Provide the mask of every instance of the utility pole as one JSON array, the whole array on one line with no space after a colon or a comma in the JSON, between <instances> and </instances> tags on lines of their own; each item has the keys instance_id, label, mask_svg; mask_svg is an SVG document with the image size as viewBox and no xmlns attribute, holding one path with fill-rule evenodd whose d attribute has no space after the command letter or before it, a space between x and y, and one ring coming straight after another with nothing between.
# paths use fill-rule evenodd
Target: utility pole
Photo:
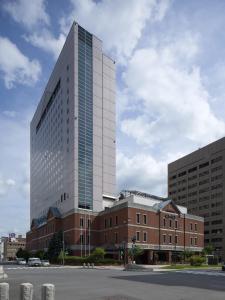
<instances>
[{"instance_id":1,"label":"utility pole","mask_svg":"<svg viewBox=\"0 0 225 300\"><path fill-rule=\"evenodd\" d=\"M63 267L65 262L64 259L65 248L64 235L64 229L63 232Z\"/></svg>"}]
</instances>

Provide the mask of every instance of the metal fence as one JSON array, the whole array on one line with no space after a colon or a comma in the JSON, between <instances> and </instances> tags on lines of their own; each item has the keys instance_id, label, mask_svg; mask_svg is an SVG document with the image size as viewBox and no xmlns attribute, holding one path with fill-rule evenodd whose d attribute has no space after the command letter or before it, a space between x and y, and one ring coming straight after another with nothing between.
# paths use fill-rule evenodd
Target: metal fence
<instances>
[{"instance_id":1,"label":"metal fence","mask_svg":"<svg viewBox=\"0 0 225 300\"><path fill-rule=\"evenodd\" d=\"M20 286L20 300L33 300L34 289L32 284L30 283L22 283ZM42 300L55 300L55 286L52 284L47 284L47 283L42 285ZM9 284L7 283L0 283L0 300L9 300Z\"/></svg>"}]
</instances>

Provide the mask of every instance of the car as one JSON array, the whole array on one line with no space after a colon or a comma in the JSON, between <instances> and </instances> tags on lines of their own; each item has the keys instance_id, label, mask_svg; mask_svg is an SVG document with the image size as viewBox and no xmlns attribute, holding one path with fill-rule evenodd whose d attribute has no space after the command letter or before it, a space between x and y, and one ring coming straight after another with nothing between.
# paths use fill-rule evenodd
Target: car
<instances>
[{"instance_id":1,"label":"car","mask_svg":"<svg viewBox=\"0 0 225 300\"><path fill-rule=\"evenodd\" d=\"M42 264L40 258L34 258L36 257L32 258L29 258L28 261L28 266L41 266Z\"/></svg>"},{"instance_id":2,"label":"car","mask_svg":"<svg viewBox=\"0 0 225 300\"><path fill-rule=\"evenodd\" d=\"M17 258L17 264L20 265L26 265L26 260L22 258Z\"/></svg>"},{"instance_id":3,"label":"car","mask_svg":"<svg viewBox=\"0 0 225 300\"><path fill-rule=\"evenodd\" d=\"M42 260L42 262L41 260L42 266L50 266L49 260Z\"/></svg>"},{"instance_id":4,"label":"car","mask_svg":"<svg viewBox=\"0 0 225 300\"><path fill-rule=\"evenodd\" d=\"M225 271L225 264L223 264L222 267L222 271Z\"/></svg>"}]
</instances>

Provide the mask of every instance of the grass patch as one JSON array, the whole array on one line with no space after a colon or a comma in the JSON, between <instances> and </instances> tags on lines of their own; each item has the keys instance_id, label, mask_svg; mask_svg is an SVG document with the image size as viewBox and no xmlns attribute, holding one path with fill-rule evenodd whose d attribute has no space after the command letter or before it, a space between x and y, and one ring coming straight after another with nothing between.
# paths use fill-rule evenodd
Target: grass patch
<instances>
[{"instance_id":1,"label":"grass patch","mask_svg":"<svg viewBox=\"0 0 225 300\"><path fill-rule=\"evenodd\" d=\"M201 269L205 270L204 269L208 270L213 269L221 269L221 266L219 265L209 265L211 266L207 265L197 266L192 266L188 264L189 265L173 265L162 267L162 269L173 269L177 270L190 269Z\"/></svg>"}]
</instances>

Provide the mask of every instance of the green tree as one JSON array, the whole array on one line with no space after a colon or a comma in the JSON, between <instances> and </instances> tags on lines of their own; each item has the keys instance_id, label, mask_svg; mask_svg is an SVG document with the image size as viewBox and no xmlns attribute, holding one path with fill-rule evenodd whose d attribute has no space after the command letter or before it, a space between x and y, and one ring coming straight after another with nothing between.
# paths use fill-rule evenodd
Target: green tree
<instances>
[{"instance_id":1,"label":"green tree","mask_svg":"<svg viewBox=\"0 0 225 300\"><path fill-rule=\"evenodd\" d=\"M46 252L42 250L38 250L37 252L36 250L35 257L41 258L39 259L43 260L45 258L46 254Z\"/></svg>"},{"instance_id":2,"label":"green tree","mask_svg":"<svg viewBox=\"0 0 225 300\"><path fill-rule=\"evenodd\" d=\"M208 244L207 247L206 245L202 252L203 255L209 255L213 254L214 250L214 246L212 244Z\"/></svg>"},{"instance_id":3,"label":"green tree","mask_svg":"<svg viewBox=\"0 0 225 300\"><path fill-rule=\"evenodd\" d=\"M184 262L186 262L186 260L189 260L193 255L193 251L185 250L183 253L184 258Z\"/></svg>"},{"instance_id":4,"label":"green tree","mask_svg":"<svg viewBox=\"0 0 225 300\"><path fill-rule=\"evenodd\" d=\"M60 232L55 233L52 237L49 243L48 251L47 252L48 257L50 260L58 258L59 255L63 247L63 243L62 239L63 239L62 235L62 231L58 231Z\"/></svg>"},{"instance_id":5,"label":"green tree","mask_svg":"<svg viewBox=\"0 0 225 300\"><path fill-rule=\"evenodd\" d=\"M19 248L17 252L16 253L16 257L19 258L24 258L27 262L30 256L31 258L31 253L27 250L25 249Z\"/></svg>"},{"instance_id":6,"label":"green tree","mask_svg":"<svg viewBox=\"0 0 225 300\"><path fill-rule=\"evenodd\" d=\"M132 260L135 259L136 261L136 258L143 254L143 250L140 246L136 245L134 245L134 247L130 249L129 250L128 254L129 256Z\"/></svg>"}]
</instances>

